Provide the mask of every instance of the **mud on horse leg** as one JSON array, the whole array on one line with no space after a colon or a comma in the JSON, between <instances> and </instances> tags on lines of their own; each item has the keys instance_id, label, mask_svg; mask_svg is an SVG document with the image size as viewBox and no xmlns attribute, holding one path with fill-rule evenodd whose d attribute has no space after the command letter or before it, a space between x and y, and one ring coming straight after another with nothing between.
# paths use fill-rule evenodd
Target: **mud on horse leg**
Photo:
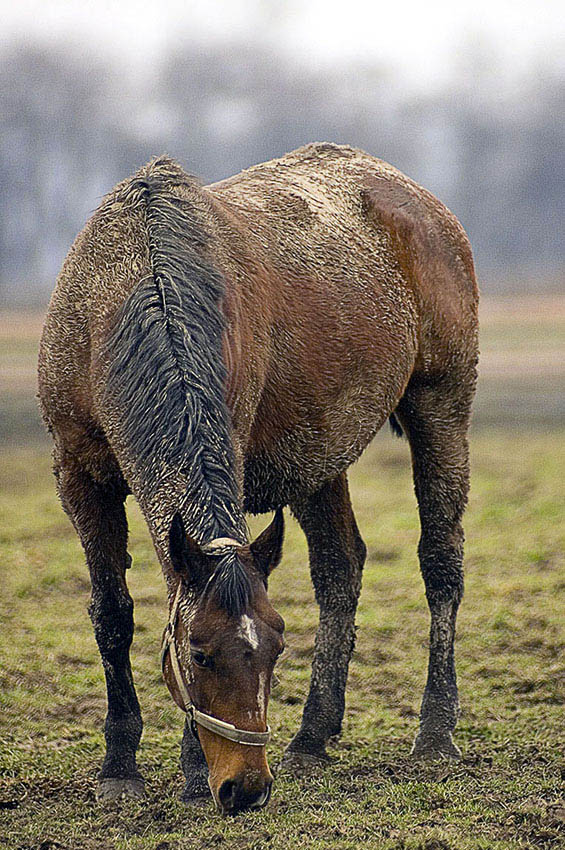
<instances>
[{"instance_id":1,"label":"mud on horse leg","mask_svg":"<svg viewBox=\"0 0 565 850\"><path fill-rule=\"evenodd\" d=\"M410 386L396 413L406 430L411 446L415 487L419 508L421 527L419 557L431 618L428 675L421 708L420 727L412 752L413 756L430 758L445 757L458 758L461 753L451 738L459 713L454 654L455 623L459 604L463 594L463 533L461 521L467 498L469 483L469 468L467 434L470 400L462 394L461 386L455 380L450 384L431 386L423 384Z\"/></svg>"},{"instance_id":2,"label":"mud on horse leg","mask_svg":"<svg viewBox=\"0 0 565 850\"><path fill-rule=\"evenodd\" d=\"M292 503L291 507L307 537L309 549L311 573L320 613L319 625L316 637L311 683L300 730L289 745L286 758L288 762L327 758L325 747L328 739L340 732L345 706L345 690L349 663L355 640L355 617L361 585L362 571L367 550L360 536L351 505L345 472L334 480L326 484L315 494Z\"/></svg>"},{"instance_id":3,"label":"mud on horse leg","mask_svg":"<svg viewBox=\"0 0 565 850\"><path fill-rule=\"evenodd\" d=\"M123 480L113 480L100 484L76 463L61 464L58 476L58 487L61 500L79 535L84 548L91 578L92 592L89 611L103 664L107 688L108 710L105 725L106 754L99 777L97 796L99 800L115 799L122 796L138 797L144 795L144 781L137 769L136 754L142 731L142 719L133 681L129 655L133 632L133 602L126 586L125 573L130 564L127 548L127 522L124 507L126 492Z\"/></svg>"}]
</instances>

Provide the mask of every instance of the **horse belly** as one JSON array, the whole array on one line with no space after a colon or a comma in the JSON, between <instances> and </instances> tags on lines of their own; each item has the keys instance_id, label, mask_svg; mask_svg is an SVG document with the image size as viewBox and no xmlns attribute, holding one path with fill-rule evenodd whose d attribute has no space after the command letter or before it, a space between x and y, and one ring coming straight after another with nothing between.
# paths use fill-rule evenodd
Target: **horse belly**
<instances>
[{"instance_id":1,"label":"horse belly","mask_svg":"<svg viewBox=\"0 0 565 850\"><path fill-rule=\"evenodd\" d=\"M296 496L314 492L326 481L336 477L356 461L395 408L409 379L414 361L414 352L406 350L404 357L399 357L394 369L383 370L377 362L341 389L330 401L315 395L297 400L292 387L282 388L264 398L259 414L262 424L248 446L245 458L244 492L245 510L254 513L262 513L290 503Z\"/></svg>"}]
</instances>

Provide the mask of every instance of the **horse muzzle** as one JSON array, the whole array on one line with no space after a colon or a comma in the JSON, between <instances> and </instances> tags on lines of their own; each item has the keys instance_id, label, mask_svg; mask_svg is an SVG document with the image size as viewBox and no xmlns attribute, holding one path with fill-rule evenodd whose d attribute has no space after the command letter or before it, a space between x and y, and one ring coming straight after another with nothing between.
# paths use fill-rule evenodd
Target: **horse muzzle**
<instances>
[{"instance_id":1,"label":"horse muzzle","mask_svg":"<svg viewBox=\"0 0 565 850\"><path fill-rule=\"evenodd\" d=\"M245 773L233 779L224 780L217 791L216 801L223 814L235 814L242 811L260 809L267 805L271 795L272 779L265 782L264 778L259 774L251 775Z\"/></svg>"}]
</instances>

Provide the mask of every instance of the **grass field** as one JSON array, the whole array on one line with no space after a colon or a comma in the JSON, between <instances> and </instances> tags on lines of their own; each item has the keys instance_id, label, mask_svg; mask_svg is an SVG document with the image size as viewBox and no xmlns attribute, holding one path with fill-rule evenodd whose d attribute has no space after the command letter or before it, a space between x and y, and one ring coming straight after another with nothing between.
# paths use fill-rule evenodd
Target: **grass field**
<instances>
[{"instance_id":1,"label":"grass field","mask_svg":"<svg viewBox=\"0 0 565 850\"><path fill-rule=\"evenodd\" d=\"M565 462L562 397L565 343L565 309L561 301L545 312L492 304L483 324L483 368L472 442L472 491L466 519L466 595L459 616L457 650L462 715L455 738L464 752L461 762L421 764L408 759L426 670L428 615L416 558L418 531L407 444L382 433L351 474L353 502L369 552L358 618L358 640L351 667L343 735L331 748L333 763L301 777L279 772L270 806L262 812L225 819L208 806L187 808L177 800L182 784L178 762L182 720L161 679L158 661L160 634L166 620L165 590L146 530L134 503L129 506L133 567L128 577L136 605L136 634L131 655L145 722L139 762L148 784L148 801L99 808L94 801L95 778L103 755L104 679L86 609L90 589L80 545L53 492L48 446L33 423L24 428L33 406L33 362L37 329L35 321L0 323L0 352L8 355L3 399L10 404L3 421L8 446L1 452L0 601L0 848L10 850L200 850L204 848L381 848L391 850L499 850L565 847L564 664L565 528L562 504ZM287 622L287 650L278 667L280 683L272 694L270 762L275 772L284 747L296 729L307 690L317 613L309 581L304 539L289 516L284 558L271 581L271 597ZM252 521L254 531L266 524L265 516Z\"/></svg>"}]
</instances>

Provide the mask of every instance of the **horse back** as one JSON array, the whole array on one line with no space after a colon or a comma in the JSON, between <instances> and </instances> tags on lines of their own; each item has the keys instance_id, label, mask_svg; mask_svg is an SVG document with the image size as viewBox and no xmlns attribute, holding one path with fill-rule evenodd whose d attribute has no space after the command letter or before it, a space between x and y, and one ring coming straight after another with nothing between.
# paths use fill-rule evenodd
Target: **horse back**
<instances>
[{"instance_id":1,"label":"horse back","mask_svg":"<svg viewBox=\"0 0 565 850\"><path fill-rule=\"evenodd\" d=\"M408 326L414 318L418 325L425 325L434 306L458 327L466 321L475 326L478 291L469 239L459 221L436 197L391 165L358 149L327 143L314 143L205 188L225 206L232 209L245 229L244 243L253 246L253 254L277 279L278 300L281 308L292 312L295 301L305 299L328 309L311 316L312 322L321 322L334 301L341 300L340 315L344 322L352 316L359 320L361 309L373 305L375 314L392 311L397 324ZM420 339L425 338L425 329L417 328Z\"/></svg>"}]
</instances>

